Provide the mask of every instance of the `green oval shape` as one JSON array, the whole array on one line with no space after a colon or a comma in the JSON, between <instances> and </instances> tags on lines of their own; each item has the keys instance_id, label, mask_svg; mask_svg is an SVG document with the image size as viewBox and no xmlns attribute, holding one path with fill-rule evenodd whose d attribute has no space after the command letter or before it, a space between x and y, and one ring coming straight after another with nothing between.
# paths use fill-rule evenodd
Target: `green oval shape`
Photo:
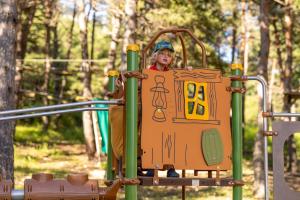
<instances>
[{"instance_id":1,"label":"green oval shape","mask_svg":"<svg viewBox=\"0 0 300 200\"><path fill-rule=\"evenodd\" d=\"M207 166L219 164L223 161L224 157L224 149L222 140L220 134L218 130L214 128L215 129L211 129L205 130L202 132L202 150Z\"/></svg>"}]
</instances>

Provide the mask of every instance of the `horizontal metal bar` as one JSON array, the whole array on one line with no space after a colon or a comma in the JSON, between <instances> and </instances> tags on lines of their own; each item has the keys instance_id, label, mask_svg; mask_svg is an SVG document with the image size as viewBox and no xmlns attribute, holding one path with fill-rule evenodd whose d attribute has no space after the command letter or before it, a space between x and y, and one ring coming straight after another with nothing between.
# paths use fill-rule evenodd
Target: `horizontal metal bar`
<instances>
[{"instance_id":1,"label":"horizontal metal bar","mask_svg":"<svg viewBox=\"0 0 300 200\"><path fill-rule=\"evenodd\" d=\"M58 114L62 114L75 112L90 111L106 111L109 109L107 108L103 108L91 107L87 107L85 108L77 108L64 110L54 111L45 112L29 114L22 115L18 115L5 117L0 117L0 121L5 121L16 120L30 118L45 116L55 115Z\"/></svg>"},{"instance_id":2,"label":"horizontal metal bar","mask_svg":"<svg viewBox=\"0 0 300 200\"><path fill-rule=\"evenodd\" d=\"M49 59L43 58L41 59L17 59L15 60L26 62L43 62L47 61L52 62L96 62L101 63L106 62L100 59Z\"/></svg>"},{"instance_id":3,"label":"horizontal metal bar","mask_svg":"<svg viewBox=\"0 0 300 200\"><path fill-rule=\"evenodd\" d=\"M300 117L300 113L285 113L287 112L281 113L276 113L272 112L269 114L273 117Z\"/></svg>"},{"instance_id":4,"label":"horizontal metal bar","mask_svg":"<svg viewBox=\"0 0 300 200\"><path fill-rule=\"evenodd\" d=\"M12 200L23 200L24 198L24 191L22 190L12 190L11 194L12 196Z\"/></svg>"},{"instance_id":5,"label":"horizontal metal bar","mask_svg":"<svg viewBox=\"0 0 300 200\"><path fill-rule=\"evenodd\" d=\"M12 110L4 111L0 112L0 116L3 115L19 114L24 113L40 111L52 110L56 109L55 110L63 108L72 107L84 106L98 104L104 104L119 105L123 104L122 101L122 100L99 100L95 101L77 102L72 103L62 104L53 105L37 107L33 108L21 109Z\"/></svg>"},{"instance_id":6,"label":"horizontal metal bar","mask_svg":"<svg viewBox=\"0 0 300 200\"><path fill-rule=\"evenodd\" d=\"M233 186L234 184L234 180L231 178L222 178L218 179L212 178L158 178L158 184L153 184L153 177L138 177L138 178L140 181L140 185L145 186Z\"/></svg>"}]
</instances>

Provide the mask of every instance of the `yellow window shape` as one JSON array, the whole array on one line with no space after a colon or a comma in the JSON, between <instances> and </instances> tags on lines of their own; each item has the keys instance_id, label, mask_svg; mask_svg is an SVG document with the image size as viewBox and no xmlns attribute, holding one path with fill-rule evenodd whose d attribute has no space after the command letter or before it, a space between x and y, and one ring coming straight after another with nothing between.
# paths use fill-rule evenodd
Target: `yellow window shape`
<instances>
[{"instance_id":1,"label":"yellow window shape","mask_svg":"<svg viewBox=\"0 0 300 200\"><path fill-rule=\"evenodd\" d=\"M186 119L207 120L209 119L208 98L207 97L207 83L202 83L191 81L185 81L184 84L185 107L185 115Z\"/></svg>"}]
</instances>

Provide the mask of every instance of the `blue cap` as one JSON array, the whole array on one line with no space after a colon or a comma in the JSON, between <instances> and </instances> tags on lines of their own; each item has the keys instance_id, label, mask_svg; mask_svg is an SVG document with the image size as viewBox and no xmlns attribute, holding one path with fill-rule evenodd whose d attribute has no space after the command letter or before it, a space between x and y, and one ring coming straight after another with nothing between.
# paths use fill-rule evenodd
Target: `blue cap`
<instances>
[{"instance_id":1,"label":"blue cap","mask_svg":"<svg viewBox=\"0 0 300 200\"><path fill-rule=\"evenodd\" d=\"M163 40L162 40L157 43L155 45L154 52L153 50L154 53L158 51L163 49L167 49L173 52L174 52L174 49L171 43L167 41Z\"/></svg>"}]
</instances>

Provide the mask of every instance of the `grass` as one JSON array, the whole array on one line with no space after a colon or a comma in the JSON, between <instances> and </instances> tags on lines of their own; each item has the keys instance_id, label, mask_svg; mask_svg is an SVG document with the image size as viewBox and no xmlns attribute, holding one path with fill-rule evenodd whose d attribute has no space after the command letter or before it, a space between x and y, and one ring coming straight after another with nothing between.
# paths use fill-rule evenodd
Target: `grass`
<instances>
[{"instance_id":1,"label":"grass","mask_svg":"<svg viewBox=\"0 0 300 200\"><path fill-rule=\"evenodd\" d=\"M65 178L69 173L80 172L88 173L90 178L100 179L104 179L105 166L95 161L89 161L85 153L84 145L80 144L67 144L51 145L49 146L45 144L40 145L26 145L20 144L15 146L15 174L16 188L22 190L24 179L30 178L33 173L38 173L42 172L47 173L52 173L57 178ZM186 187L186 199L197 200L211 199L216 200L226 200L232 199L232 189L229 187ZM181 187L138 187L138 199L165 200L181 199ZM248 200L252 199L253 172L250 166L250 162L246 161L244 163L244 179L246 183L243 190L244 200ZM121 189L118 195L118 199L124 199L124 189ZM222 175L230 176L230 172ZM103 180L99 183L103 185ZM191 175L190 171L187 175Z\"/></svg>"},{"instance_id":2,"label":"grass","mask_svg":"<svg viewBox=\"0 0 300 200\"><path fill-rule=\"evenodd\" d=\"M79 172L88 173L91 177L100 179L104 177L103 165L96 161L88 161L87 157L85 153L85 146L81 144L64 144L47 146L46 143L42 145L15 145L15 174L16 188L19 189L23 187L23 182L25 178L30 178L32 174L37 173L50 173L54 174L56 178L61 178L65 177L68 173L77 173Z\"/></svg>"},{"instance_id":3,"label":"grass","mask_svg":"<svg viewBox=\"0 0 300 200\"><path fill-rule=\"evenodd\" d=\"M46 133L45 134L42 130L42 125L31 125L33 126L18 125L16 128L15 140L17 143L28 144L40 144L45 143L49 144L54 143L70 143L74 144L74 143L78 144L83 142L83 138L82 129L72 125L72 129L65 128L61 128L57 130L49 129L50 130Z\"/></svg>"}]
</instances>

